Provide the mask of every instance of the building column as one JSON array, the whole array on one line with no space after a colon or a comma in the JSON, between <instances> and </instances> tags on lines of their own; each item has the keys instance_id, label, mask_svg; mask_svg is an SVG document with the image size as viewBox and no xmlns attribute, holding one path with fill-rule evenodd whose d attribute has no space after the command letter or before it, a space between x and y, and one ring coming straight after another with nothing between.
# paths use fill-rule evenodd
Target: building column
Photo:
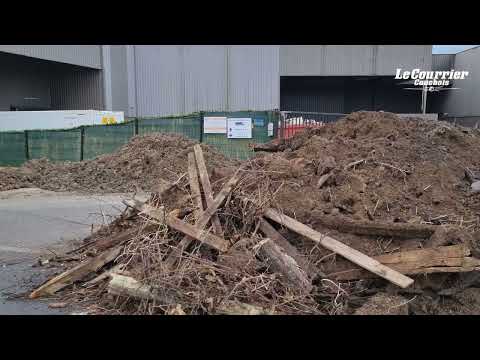
<instances>
[{"instance_id":1,"label":"building column","mask_svg":"<svg viewBox=\"0 0 480 360\"><path fill-rule=\"evenodd\" d=\"M112 88L111 65L111 49L110 45L102 45L101 51L103 74L103 84L104 106L105 110L112 111Z\"/></svg>"}]
</instances>

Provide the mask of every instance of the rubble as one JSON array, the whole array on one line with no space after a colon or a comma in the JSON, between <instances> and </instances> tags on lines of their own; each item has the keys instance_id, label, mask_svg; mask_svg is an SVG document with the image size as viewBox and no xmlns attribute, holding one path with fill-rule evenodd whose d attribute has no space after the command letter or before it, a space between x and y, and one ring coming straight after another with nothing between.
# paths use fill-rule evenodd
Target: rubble
<instances>
[{"instance_id":1,"label":"rubble","mask_svg":"<svg viewBox=\"0 0 480 360\"><path fill-rule=\"evenodd\" d=\"M445 123L400 118L388 113L358 112L337 122L296 134L293 138L258 147L256 157L239 165L221 158L211 149L192 143L171 156L164 152L150 168L166 168L165 157L175 164L171 171L157 171L152 177L147 167L135 181L152 194L146 201L130 199L123 215L108 227L93 235L76 254L81 260L80 264L51 280L32 293L41 296L55 293L69 301L97 306L97 313L154 314L215 314L219 313L332 314L403 313L428 313L440 310L428 305L444 297L440 292L446 286L459 287L456 282L462 275L479 272L480 196L472 192L469 177L480 169L480 133L467 132ZM396 294L384 294L388 284L393 284ZM111 154L112 158L129 157L129 154ZM373 312L365 308L367 303L375 304Z\"/></svg>"}]
</instances>

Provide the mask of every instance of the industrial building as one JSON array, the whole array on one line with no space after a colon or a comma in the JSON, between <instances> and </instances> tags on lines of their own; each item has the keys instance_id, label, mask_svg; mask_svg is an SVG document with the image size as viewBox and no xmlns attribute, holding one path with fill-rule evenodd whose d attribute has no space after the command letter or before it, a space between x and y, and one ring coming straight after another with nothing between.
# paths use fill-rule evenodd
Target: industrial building
<instances>
[{"instance_id":1,"label":"industrial building","mask_svg":"<svg viewBox=\"0 0 480 360\"><path fill-rule=\"evenodd\" d=\"M127 117L179 114L205 110L269 110L306 111L336 113L346 113L358 110L381 110L402 113L420 113L421 91L407 91L405 82L393 79L397 68L430 70L447 69L470 70L470 77L453 84L462 89L428 93L427 112L447 113L447 117L480 118L480 103L474 90L480 79L476 69L480 64L480 48L471 49L455 55L432 55L432 45L367 45L223 46L107 45L44 45L0 45L0 111L17 110L53 110L90 109L124 111Z\"/></svg>"}]
</instances>

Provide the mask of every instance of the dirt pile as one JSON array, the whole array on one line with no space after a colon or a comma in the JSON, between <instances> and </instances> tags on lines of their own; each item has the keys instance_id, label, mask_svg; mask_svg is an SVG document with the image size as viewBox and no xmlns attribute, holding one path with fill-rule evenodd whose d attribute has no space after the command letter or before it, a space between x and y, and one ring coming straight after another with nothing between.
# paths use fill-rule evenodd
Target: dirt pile
<instances>
[{"instance_id":1,"label":"dirt pile","mask_svg":"<svg viewBox=\"0 0 480 360\"><path fill-rule=\"evenodd\" d=\"M252 160L243 163L239 171L228 162L210 163L209 171L212 178L223 179L212 185L214 196L224 196L225 203L214 213L223 228L222 233L216 232L214 219L196 232L184 226L197 224L199 207L207 208L207 189L203 187L203 195L196 195L195 186L184 177L166 193L153 195L148 203L137 206L134 215L126 213L120 221L92 238L82 256L101 256L113 248L119 251L113 263L124 266L111 280L106 291L107 276L93 286L88 283L101 272L90 274L82 288L74 288L71 301L89 301L115 313L170 313L207 314L229 312L224 307L242 309L249 313L309 314L343 314L362 313L391 313L392 309L405 313L407 303L411 313L467 313L476 310L476 292L468 289L480 285L478 276L466 282L461 274L477 274L480 267L480 194L471 191L472 175L480 172L480 132L443 123L401 118L389 113L355 112L335 123L299 134L284 142L278 142ZM372 270L376 262L415 280L413 285L388 290L385 272ZM308 237L295 225L283 223L282 213L306 225ZM348 261L340 253L356 250L374 260L365 265L355 252ZM186 173L190 148L175 163ZM184 247L181 243L188 232L199 241ZM324 235L341 242L341 246L325 246ZM456 308L445 298L467 296ZM225 187L235 177L235 185L226 192ZM176 181L179 175L177 171L168 181ZM173 257L175 266L168 265L168 259ZM172 211L176 214L173 220L168 216ZM449 303L448 308L435 305ZM204 150L208 162L208 148Z\"/></svg>"},{"instance_id":2,"label":"dirt pile","mask_svg":"<svg viewBox=\"0 0 480 360\"><path fill-rule=\"evenodd\" d=\"M134 192L139 190L151 191L160 178L171 181L176 181L186 170L186 164L187 154L197 142L176 134L156 134L135 137L116 152L104 155L92 160L77 162L53 163L45 159L31 160L19 168L0 169L0 191L26 187L37 187L48 190L59 191L104 192ZM202 145L207 161L207 165L212 167L225 166L232 163L217 151L210 147Z\"/></svg>"}]
</instances>

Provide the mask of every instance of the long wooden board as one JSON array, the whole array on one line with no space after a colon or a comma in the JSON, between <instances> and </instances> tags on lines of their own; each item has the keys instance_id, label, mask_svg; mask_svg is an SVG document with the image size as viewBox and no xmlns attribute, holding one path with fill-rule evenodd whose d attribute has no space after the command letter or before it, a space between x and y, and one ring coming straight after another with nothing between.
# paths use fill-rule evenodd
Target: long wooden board
<instances>
[{"instance_id":1,"label":"long wooden board","mask_svg":"<svg viewBox=\"0 0 480 360\"><path fill-rule=\"evenodd\" d=\"M172 228L192 238L202 242L211 246L218 250L224 252L228 250L229 244L226 240L208 232L187 223L179 219L173 214L169 214L167 217L167 225Z\"/></svg>"},{"instance_id":2,"label":"long wooden board","mask_svg":"<svg viewBox=\"0 0 480 360\"><path fill-rule=\"evenodd\" d=\"M363 268L397 285L402 288L406 288L412 284L414 280L382 264L378 261L344 244L337 240L318 232L290 217L280 213L274 209L268 208L263 215L274 221L307 238L340 255Z\"/></svg>"},{"instance_id":3,"label":"long wooden board","mask_svg":"<svg viewBox=\"0 0 480 360\"><path fill-rule=\"evenodd\" d=\"M122 247L120 246L108 250L95 257L83 262L71 269L53 278L32 292L29 296L32 299L47 295L51 295L69 285L82 279L89 274L98 270L108 263L112 261L121 253Z\"/></svg>"},{"instance_id":4,"label":"long wooden board","mask_svg":"<svg viewBox=\"0 0 480 360\"><path fill-rule=\"evenodd\" d=\"M207 169L206 164L200 144L194 145L194 151L196 162L198 167L200 180L204 193L206 202L208 207L210 207L214 200L213 193ZM215 234L219 236L223 236L223 231L221 226L220 221L216 214L212 219L212 223L214 230Z\"/></svg>"}]
</instances>

